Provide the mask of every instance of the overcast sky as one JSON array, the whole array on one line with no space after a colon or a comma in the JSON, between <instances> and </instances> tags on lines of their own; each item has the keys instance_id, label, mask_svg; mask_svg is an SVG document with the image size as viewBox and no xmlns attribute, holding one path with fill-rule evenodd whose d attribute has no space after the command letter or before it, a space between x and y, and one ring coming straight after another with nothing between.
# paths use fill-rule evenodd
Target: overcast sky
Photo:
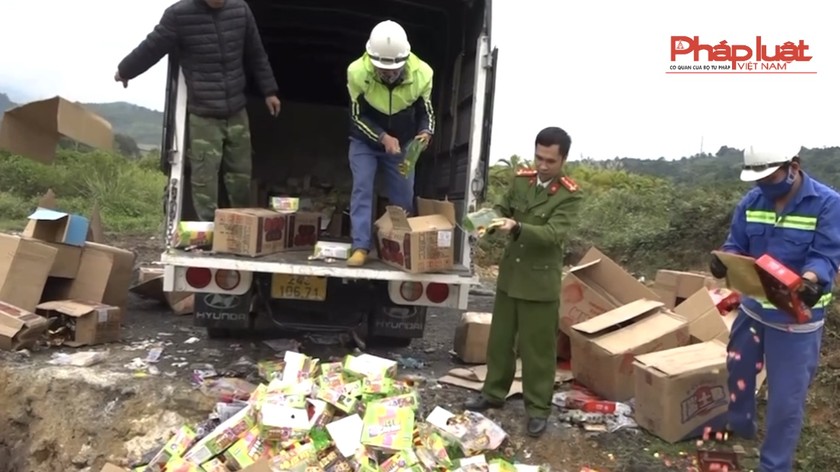
<instances>
[{"instance_id":1,"label":"overcast sky","mask_svg":"<svg viewBox=\"0 0 840 472\"><path fill-rule=\"evenodd\" d=\"M686 3L662 0L553 2L540 0L494 0L493 39L500 51L492 152L493 161L513 154L532 155L534 134L544 126L559 125L573 135L572 155L600 159L622 156L645 158L675 158L699 152L702 138L704 150L714 152L722 145L738 146L769 141L786 149L839 145L838 126L840 63L840 30L835 26L833 2L810 0L796 4L774 0L706 1L693 8ZM172 0L6 0L0 3L0 17L5 20L0 33L0 90L24 91L32 96L46 97L58 94L74 100L90 102L126 101L162 110L165 60L124 89L112 80L117 63L151 30ZM753 44L756 35L762 35L771 52L777 43L805 41L813 58L810 63L789 65L790 70L817 71L812 75L669 75L670 35L700 36L705 43Z\"/></svg>"}]
</instances>

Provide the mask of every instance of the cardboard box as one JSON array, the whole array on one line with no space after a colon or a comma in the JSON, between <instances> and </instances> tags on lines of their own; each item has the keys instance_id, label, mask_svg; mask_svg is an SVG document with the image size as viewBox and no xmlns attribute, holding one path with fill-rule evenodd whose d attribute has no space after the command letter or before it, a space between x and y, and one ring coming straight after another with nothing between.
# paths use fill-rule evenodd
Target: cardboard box
<instances>
[{"instance_id":1,"label":"cardboard box","mask_svg":"<svg viewBox=\"0 0 840 472\"><path fill-rule=\"evenodd\" d=\"M84 300L123 308L127 301L129 288L133 275L135 256L133 252L97 243L88 242L83 250L78 272L73 280L50 278L44 292L43 301L68 300Z\"/></svg>"},{"instance_id":2,"label":"cardboard box","mask_svg":"<svg viewBox=\"0 0 840 472\"><path fill-rule=\"evenodd\" d=\"M633 364L635 356L686 345L689 343L688 324L684 319L664 308L664 303L657 301L640 299L573 326L571 335L572 369L575 379L607 401L626 401L634 397Z\"/></svg>"},{"instance_id":3,"label":"cardboard box","mask_svg":"<svg viewBox=\"0 0 840 472\"><path fill-rule=\"evenodd\" d=\"M727 383L726 346L719 341L709 341L703 343L690 345L637 356L634 363L635 405L635 419L640 426L666 441L671 443L702 436L704 428L711 427L713 431L722 431L726 423L729 397Z\"/></svg>"},{"instance_id":4,"label":"cardboard box","mask_svg":"<svg viewBox=\"0 0 840 472\"><path fill-rule=\"evenodd\" d=\"M394 206L388 206L384 215L376 221L377 247L380 260L387 264L411 273L423 273L444 271L454 267L454 257L455 208L451 202L417 198L418 216L409 218L401 208Z\"/></svg>"},{"instance_id":5,"label":"cardboard box","mask_svg":"<svg viewBox=\"0 0 840 472\"><path fill-rule=\"evenodd\" d=\"M716 339L726 343L729 336L729 332L708 288L701 288L672 310L689 323L689 333L693 343L710 341Z\"/></svg>"},{"instance_id":6,"label":"cardboard box","mask_svg":"<svg viewBox=\"0 0 840 472\"><path fill-rule=\"evenodd\" d=\"M766 298L766 295L755 267L755 259L745 256L719 251L712 251L712 254L716 255L727 268L726 287L746 296L757 298Z\"/></svg>"},{"instance_id":7,"label":"cardboard box","mask_svg":"<svg viewBox=\"0 0 840 472\"><path fill-rule=\"evenodd\" d=\"M620 266L597 249L593 248L586 253L577 266L571 269L561 282L560 330L567 335L571 334L571 327L613 309L640 299L659 300L658 295L643 285Z\"/></svg>"},{"instance_id":8,"label":"cardboard box","mask_svg":"<svg viewBox=\"0 0 840 472\"><path fill-rule=\"evenodd\" d=\"M57 253L56 249L40 242L6 234L0 234L0 300L24 310L34 312L37 305L40 301Z\"/></svg>"},{"instance_id":9,"label":"cardboard box","mask_svg":"<svg viewBox=\"0 0 840 472\"><path fill-rule=\"evenodd\" d=\"M309 249L313 249L318 240L323 217L320 213L303 211L298 212L286 215L288 231L288 237L285 249L294 250Z\"/></svg>"},{"instance_id":10,"label":"cardboard box","mask_svg":"<svg viewBox=\"0 0 840 472\"><path fill-rule=\"evenodd\" d=\"M48 328L49 324L48 320L29 311L4 302L0 302L0 349L12 351L12 350L29 349L33 347L41 336Z\"/></svg>"},{"instance_id":11,"label":"cardboard box","mask_svg":"<svg viewBox=\"0 0 840 472\"><path fill-rule=\"evenodd\" d=\"M49 99L31 102L6 111L0 123L0 147L14 154L21 155L42 163L50 163L54 160L57 146L61 137L66 137L87 145L104 150L113 150L114 137L111 125L104 119L77 103L71 102L61 97L57 96Z\"/></svg>"},{"instance_id":12,"label":"cardboard box","mask_svg":"<svg viewBox=\"0 0 840 472\"><path fill-rule=\"evenodd\" d=\"M87 238L89 227L89 220L83 216L70 214L45 208L39 208L29 216L29 220L23 232L23 236L51 243L62 243L74 246L84 246Z\"/></svg>"},{"instance_id":13,"label":"cardboard box","mask_svg":"<svg viewBox=\"0 0 840 472\"><path fill-rule=\"evenodd\" d=\"M54 261L49 273L49 277L64 278L71 279L76 277L80 265L83 248L60 243L41 243L56 249L57 253Z\"/></svg>"},{"instance_id":14,"label":"cardboard box","mask_svg":"<svg viewBox=\"0 0 840 472\"><path fill-rule=\"evenodd\" d=\"M454 350L456 354L463 362L473 364L482 364L486 363L486 358L492 314L490 313L467 312L462 315L460 323L455 332L454 343Z\"/></svg>"},{"instance_id":15,"label":"cardboard box","mask_svg":"<svg viewBox=\"0 0 840 472\"><path fill-rule=\"evenodd\" d=\"M46 302L38 305L37 309L40 314L48 319L56 317L69 317L75 319L75 329L73 338L66 341L65 344L72 347L101 344L118 341L120 337L121 323L121 311L118 307L102 304L77 300L62 300Z\"/></svg>"},{"instance_id":16,"label":"cardboard box","mask_svg":"<svg viewBox=\"0 0 840 472\"><path fill-rule=\"evenodd\" d=\"M130 291L146 298L155 299L163 303L167 304L175 315L184 315L193 313L194 309L195 294L190 292L177 292L179 291L167 292L163 291L163 287L164 269L157 267L140 267L138 273L138 280L137 284L131 287Z\"/></svg>"},{"instance_id":17,"label":"cardboard box","mask_svg":"<svg viewBox=\"0 0 840 472\"><path fill-rule=\"evenodd\" d=\"M689 272L669 270L659 270L657 272L654 284L652 288L659 298L665 305L666 308L673 309L699 290L705 288L715 288L715 281L704 275Z\"/></svg>"},{"instance_id":18,"label":"cardboard box","mask_svg":"<svg viewBox=\"0 0 840 472\"><path fill-rule=\"evenodd\" d=\"M280 252L286 247L288 230L286 216L269 209L257 208L231 208L229 209L217 209L215 213L213 245L211 250L220 253L256 257Z\"/></svg>"}]
</instances>

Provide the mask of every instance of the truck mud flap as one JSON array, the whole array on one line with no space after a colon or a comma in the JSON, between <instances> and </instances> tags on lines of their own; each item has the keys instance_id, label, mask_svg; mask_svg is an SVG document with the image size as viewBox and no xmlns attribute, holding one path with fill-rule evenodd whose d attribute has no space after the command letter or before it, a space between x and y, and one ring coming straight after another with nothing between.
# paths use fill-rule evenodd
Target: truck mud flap
<instances>
[{"instance_id":1,"label":"truck mud flap","mask_svg":"<svg viewBox=\"0 0 840 472\"><path fill-rule=\"evenodd\" d=\"M419 338L423 337L425 326L427 308L422 306L399 306L387 305L380 305L375 309L369 324L369 335L378 337L401 338Z\"/></svg>"},{"instance_id":2,"label":"truck mud flap","mask_svg":"<svg viewBox=\"0 0 840 472\"><path fill-rule=\"evenodd\" d=\"M193 318L195 326L218 329L239 330L249 329L251 324L251 311L253 292L249 291L241 295L202 293L196 293Z\"/></svg>"}]
</instances>

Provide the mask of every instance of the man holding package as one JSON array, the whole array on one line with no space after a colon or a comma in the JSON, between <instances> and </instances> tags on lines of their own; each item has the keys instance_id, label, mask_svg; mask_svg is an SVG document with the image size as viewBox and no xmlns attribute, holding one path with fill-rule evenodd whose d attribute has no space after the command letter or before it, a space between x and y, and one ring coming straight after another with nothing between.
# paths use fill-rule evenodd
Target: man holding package
<instances>
[{"instance_id":1,"label":"man holding package","mask_svg":"<svg viewBox=\"0 0 840 472\"><path fill-rule=\"evenodd\" d=\"M252 162L249 121L246 106L246 67L251 72L272 116L278 116L281 105L276 95L278 88L252 13L245 0L180 0L165 10L160 22L148 36L119 65L114 79L127 87L128 82L148 70L168 53L178 53L188 89L189 139L188 157L191 168L192 200L200 221L213 221L218 202L218 179L220 170L224 169L223 181L232 207L249 207Z\"/></svg>"},{"instance_id":2,"label":"man holding package","mask_svg":"<svg viewBox=\"0 0 840 472\"><path fill-rule=\"evenodd\" d=\"M508 235L508 243L500 264L487 352L487 375L481 396L466 405L467 410L482 411L503 406L515 377L517 353L516 347L518 334L518 351L521 358L524 401L528 418L527 433L535 438L544 432L551 409L556 369L559 296L566 240L577 216L582 199L578 185L562 171L570 149L571 139L565 131L555 126L540 131L535 140L535 170L520 171L495 209L502 217L492 223L488 230Z\"/></svg>"},{"instance_id":3,"label":"man holding package","mask_svg":"<svg viewBox=\"0 0 840 472\"><path fill-rule=\"evenodd\" d=\"M811 320L801 323L767 301L744 296L730 335L728 361L730 399L729 408L729 428L733 433L748 439L756 436L756 375L767 367L768 399L766 417L766 436L760 452L760 472L788 472L793 470L794 456L803 423L807 393L818 367L825 312L840 260L840 195L802 171L799 157L751 148L745 150L741 181L756 182L756 187L747 193L735 208L729 234L721 250L755 258L767 254L801 276L805 282L799 296L811 310ZM727 276L727 267L713 254L710 265L711 273L719 279Z\"/></svg>"},{"instance_id":4,"label":"man holding package","mask_svg":"<svg viewBox=\"0 0 840 472\"><path fill-rule=\"evenodd\" d=\"M353 253L346 263L350 266L362 266L366 261L371 244L374 190L374 182L380 165L384 173L386 195L390 203L412 214L414 203L414 169L405 169L406 150L415 139L423 147L427 146L433 136L435 120L431 100L433 76L432 68L412 53L406 32L400 25L392 21L383 21L373 28L366 46L366 52L358 59L350 64L347 70L347 85L350 98L351 126L349 150L349 161L353 179L350 208Z\"/></svg>"}]
</instances>

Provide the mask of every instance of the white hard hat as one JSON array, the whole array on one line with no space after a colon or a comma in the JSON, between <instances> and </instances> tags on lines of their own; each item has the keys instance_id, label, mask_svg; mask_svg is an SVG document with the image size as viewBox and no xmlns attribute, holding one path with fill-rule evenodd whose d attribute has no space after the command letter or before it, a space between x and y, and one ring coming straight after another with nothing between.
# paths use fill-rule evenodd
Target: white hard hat
<instances>
[{"instance_id":1,"label":"white hard hat","mask_svg":"<svg viewBox=\"0 0 840 472\"><path fill-rule=\"evenodd\" d=\"M796 154L789 155L775 151L754 148L753 146L749 146L744 151L744 160L740 178L743 182L754 182L770 175L786 163L791 161Z\"/></svg>"},{"instance_id":2,"label":"white hard hat","mask_svg":"<svg viewBox=\"0 0 840 472\"><path fill-rule=\"evenodd\" d=\"M369 55L374 66L378 68L391 70L402 68L410 54L411 50L407 35L402 26L395 22L390 20L386 20L378 24L372 29L369 40L366 45L366 52Z\"/></svg>"}]
</instances>

